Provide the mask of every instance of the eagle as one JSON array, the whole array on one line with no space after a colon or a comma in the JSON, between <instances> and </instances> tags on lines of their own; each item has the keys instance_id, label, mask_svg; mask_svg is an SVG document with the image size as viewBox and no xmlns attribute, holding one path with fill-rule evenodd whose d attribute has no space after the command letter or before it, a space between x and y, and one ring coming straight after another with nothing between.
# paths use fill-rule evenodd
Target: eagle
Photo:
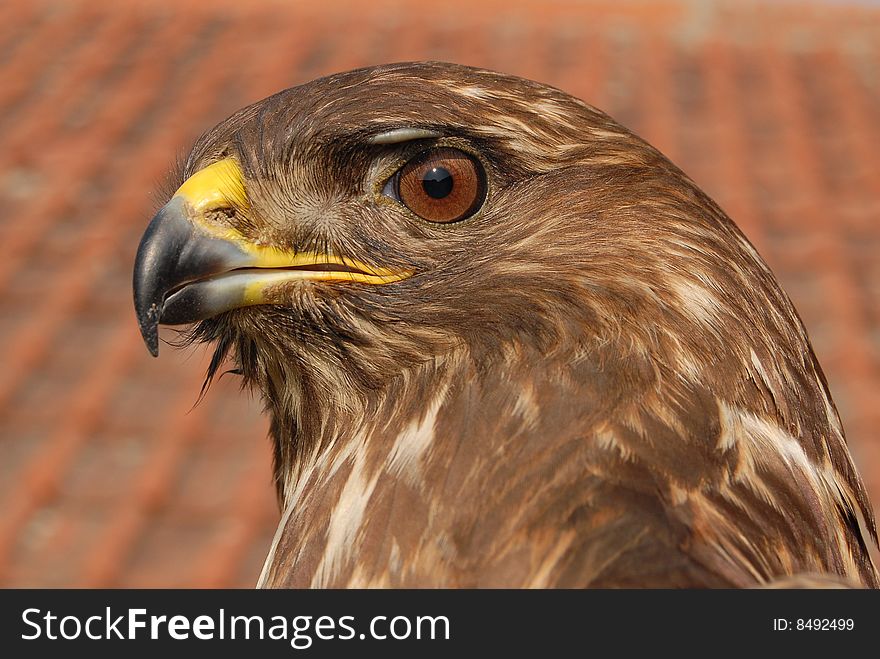
<instances>
[{"instance_id":1,"label":"eagle","mask_svg":"<svg viewBox=\"0 0 880 659\"><path fill-rule=\"evenodd\" d=\"M763 259L726 214L662 153L599 110L555 88L509 75L450 63L414 62L362 68L301 84L246 107L203 134L179 168L174 193L148 224L134 266L134 303L141 333L152 355L158 355L158 325L187 325L182 341L213 346L206 386L225 363L260 395L269 416L281 520L258 583L265 587L475 587L722 588L825 583L878 587L878 574L869 552L878 539L871 504L847 448L840 419L800 318Z\"/></svg>"}]
</instances>

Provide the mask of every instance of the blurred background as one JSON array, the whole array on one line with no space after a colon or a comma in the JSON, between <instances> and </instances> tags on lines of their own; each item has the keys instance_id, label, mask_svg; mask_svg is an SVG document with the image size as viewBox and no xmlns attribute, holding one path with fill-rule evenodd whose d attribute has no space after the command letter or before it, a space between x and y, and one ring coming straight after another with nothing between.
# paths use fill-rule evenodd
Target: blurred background
<instances>
[{"instance_id":1,"label":"blurred background","mask_svg":"<svg viewBox=\"0 0 880 659\"><path fill-rule=\"evenodd\" d=\"M804 318L847 429L851 448L876 505L880 500L880 1L825 2L512 0L229 1L4 0L0 5L0 511L0 585L9 587L130 586L138 587L253 586L279 517L271 483L271 455L258 402L239 392L235 377L222 378L194 409L207 359L202 349L162 349L162 359L151 359L141 342L132 309L130 285L134 251L155 206L157 185L200 133L244 104L321 75L369 64L412 59L440 59L498 69L555 85L601 108L660 148L728 211L776 272Z\"/></svg>"}]
</instances>

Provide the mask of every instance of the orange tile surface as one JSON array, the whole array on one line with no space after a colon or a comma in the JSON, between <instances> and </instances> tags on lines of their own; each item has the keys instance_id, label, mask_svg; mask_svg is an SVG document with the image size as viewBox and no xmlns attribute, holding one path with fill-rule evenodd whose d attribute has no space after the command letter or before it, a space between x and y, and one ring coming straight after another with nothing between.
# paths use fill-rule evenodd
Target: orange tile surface
<instances>
[{"instance_id":1,"label":"orange tile surface","mask_svg":"<svg viewBox=\"0 0 880 659\"><path fill-rule=\"evenodd\" d=\"M805 320L841 412L853 452L877 506L880 497L880 2L744 2L556 0L541 2L489 1L243 2L5 0L0 6L0 511L0 586L252 586L278 519L271 482L271 455L258 402L241 393L231 377L220 379L202 403L194 407L207 359L202 349L164 352L154 361L140 342L131 302L131 268L139 237L158 202L156 186L199 133L244 104L317 76L358 66L409 59L441 59L498 69L554 84L604 109L664 151L726 209L751 238L787 289Z\"/></svg>"}]
</instances>

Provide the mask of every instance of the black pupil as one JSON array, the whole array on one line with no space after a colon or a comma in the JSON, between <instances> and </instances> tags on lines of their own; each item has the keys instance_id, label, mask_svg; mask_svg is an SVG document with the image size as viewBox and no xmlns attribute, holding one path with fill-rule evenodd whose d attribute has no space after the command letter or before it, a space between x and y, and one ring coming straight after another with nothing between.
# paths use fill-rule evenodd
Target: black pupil
<instances>
[{"instance_id":1,"label":"black pupil","mask_svg":"<svg viewBox=\"0 0 880 659\"><path fill-rule=\"evenodd\" d=\"M452 175L448 170L442 167L434 167L423 176L422 184L425 191L429 196L435 199L441 199L449 195L453 191L454 181Z\"/></svg>"}]
</instances>

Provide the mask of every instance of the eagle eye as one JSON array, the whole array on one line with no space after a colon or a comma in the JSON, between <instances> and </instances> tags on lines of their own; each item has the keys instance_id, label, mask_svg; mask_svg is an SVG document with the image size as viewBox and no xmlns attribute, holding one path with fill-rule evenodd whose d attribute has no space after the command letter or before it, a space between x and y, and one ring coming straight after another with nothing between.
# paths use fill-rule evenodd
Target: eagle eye
<instances>
[{"instance_id":1,"label":"eagle eye","mask_svg":"<svg viewBox=\"0 0 880 659\"><path fill-rule=\"evenodd\" d=\"M486 195L486 178L484 170L476 158L458 149L442 147L422 152L404 165L387 183L383 193L399 201L420 218L434 223L450 223L470 217L481 207Z\"/></svg>"}]
</instances>

